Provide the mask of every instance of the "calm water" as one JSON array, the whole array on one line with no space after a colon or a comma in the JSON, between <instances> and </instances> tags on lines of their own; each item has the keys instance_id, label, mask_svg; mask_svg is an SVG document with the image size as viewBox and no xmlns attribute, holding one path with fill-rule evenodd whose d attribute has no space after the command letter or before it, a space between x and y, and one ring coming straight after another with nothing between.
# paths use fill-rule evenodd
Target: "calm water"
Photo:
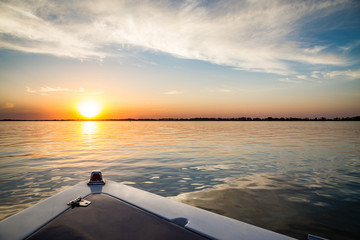
<instances>
[{"instance_id":1,"label":"calm water","mask_svg":"<svg viewBox=\"0 0 360 240\"><path fill-rule=\"evenodd\" d=\"M193 205L297 238L304 239L310 233L333 239L360 239L360 122L0 122L0 220L81 181L86 180L92 169L102 169L105 178L120 182Z\"/></svg>"}]
</instances>

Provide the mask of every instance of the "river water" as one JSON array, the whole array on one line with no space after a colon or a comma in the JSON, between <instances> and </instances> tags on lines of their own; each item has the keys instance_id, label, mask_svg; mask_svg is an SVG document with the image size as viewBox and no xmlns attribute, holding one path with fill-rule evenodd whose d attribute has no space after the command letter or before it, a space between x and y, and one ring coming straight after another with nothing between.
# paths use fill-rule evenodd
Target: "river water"
<instances>
[{"instance_id":1,"label":"river water","mask_svg":"<svg viewBox=\"0 0 360 240\"><path fill-rule=\"evenodd\" d=\"M0 122L0 220L53 195L87 178L93 169L102 170L105 178L126 184L274 231L304 240L308 233L332 239L360 239L360 122L227 122L219 121L209 122L187 121L69 121L7 122Z\"/></svg>"}]
</instances>

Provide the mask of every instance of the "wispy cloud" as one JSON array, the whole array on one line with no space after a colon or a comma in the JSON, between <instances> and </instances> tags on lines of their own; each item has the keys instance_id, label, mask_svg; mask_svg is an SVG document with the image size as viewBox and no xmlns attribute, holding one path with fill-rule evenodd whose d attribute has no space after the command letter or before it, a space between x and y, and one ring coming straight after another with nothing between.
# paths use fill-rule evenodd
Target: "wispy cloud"
<instances>
[{"instance_id":1,"label":"wispy cloud","mask_svg":"<svg viewBox=\"0 0 360 240\"><path fill-rule=\"evenodd\" d=\"M50 87L46 86L42 87L38 90L34 90L27 86L26 89L28 93L38 94L43 96L48 95L51 93L58 92L69 92L73 90L71 90L66 88L56 87Z\"/></svg>"},{"instance_id":2,"label":"wispy cloud","mask_svg":"<svg viewBox=\"0 0 360 240\"><path fill-rule=\"evenodd\" d=\"M292 78L283 78L277 79L282 82L293 83L297 83L313 82L322 83L332 81L350 81L358 79L360 79L360 70L344 70L340 71L314 71L312 72L308 75L299 75L295 76Z\"/></svg>"},{"instance_id":3,"label":"wispy cloud","mask_svg":"<svg viewBox=\"0 0 360 240\"><path fill-rule=\"evenodd\" d=\"M327 48L324 46L316 46L311 48L306 48L303 50L307 53L313 54L317 54L323 50Z\"/></svg>"},{"instance_id":4,"label":"wispy cloud","mask_svg":"<svg viewBox=\"0 0 360 240\"><path fill-rule=\"evenodd\" d=\"M171 90L171 91L164 92L164 94L169 95L179 95L183 93L183 92L175 90Z\"/></svg>"},{"instance_id":5,"label":"wispy cloud","mask_svg":"<svg viewBox=\"0 0 360 240\"><path fill-rule=\"evenodd\" d=\"M59 87L54 87L44 86L37 90L34 90L28 86L27 85L26 90L29 93L36 94L40 95L45 96L49 95L53 93L76 93L86 95L99 95L103 93L99 91L95 92L91 92L87 91L83 88L75 89L71 89Z\"/></svg>"},{"instance_id":6,"label":"wispy cloud","mask_svg":"<svg viewBox=\"0 0 360 240\"><path fill-rule=\"evenodd\" d=\"M75 31L79 31L80 29L67 30L70 25L58 25L49 19L42 18L40 12L43 7L31 1L22 3L15 1L10 3L0 3L1 12L0 19L0 31L1 35L0 43L0 47L26 52L46 54L51 54L57 56L71 57L80 59L92 57L100 57L104 56L100 52L96 50L96 46L90 41L81 38ZM58 14L61 9L57 9L53 13L49 12L49 14ZM54 4L48 2L49 6L53 6ZM45 0L43 4L47 4ZM51 7L47 10L51 11Z\"/></svg>"},{"instance_id":7,"label":"wispy cloud","mask_svg":"<svg viewBox=\"0 0 360 240\"><path fill-rule=\"evenodd\" d=\"M360 46L360 40L356 40L356 41L350 43L344 46L339 46L340 49L346 52L347 52L359 46Z\"/></svg>"},{"instance_id":8,"label":"wispy cloud","mask_svg":"<svg viewBox=\"0 0 360 240\"><path fill-rule=\"evenodd\" d=\"M312 75L314 75L314 74L321 77L325 79L330 79L347 80L351 80L360 79L360 70L346 70L342 71L326 71L328 72L322 71L318 71L313 73Z\"/></svg>"},{"instance_id":9,"label":"wispy cloud","mask_svg":"<svg viewBox=\"0 0 360 240\"><path fill-rule=\"evenodd\" d=\"M328 50L326 46L315 45L305 40L301 41L297 38L303 25L316 17L329 15L335 12L351 6L351 1L342 0L324 1L284 1L280 0L266 1L229 0L225 1L152 1L148 0L140 1L58 1L44 1L7 1L0 3L1 12L0 19L0 47L22 51L83 59L96 58L102 59L109 56L120 55L124 47L134 47L149 51L159 51L181 58L196 59L249 71L274 73L286 75L294 72L288 62L327 65L346 65L348 60Z\"/></svg>"}]
</instances>

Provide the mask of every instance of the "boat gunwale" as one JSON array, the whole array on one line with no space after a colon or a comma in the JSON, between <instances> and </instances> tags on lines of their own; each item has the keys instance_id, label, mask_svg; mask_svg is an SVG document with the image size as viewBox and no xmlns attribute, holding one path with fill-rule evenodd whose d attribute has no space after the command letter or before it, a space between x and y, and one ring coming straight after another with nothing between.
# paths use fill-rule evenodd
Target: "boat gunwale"
<instances>
[{"instance_id":1,"label":"boat gunwale","mask_svg":"<svg viewBox=\"0 0 360 240\"><path fill-rule=\"evenodd\" d=\"M81 182L53 196L30 207L0 222L0 239L24 239L32 234L44 226L62 213L70 208L67 203L78 196L85 197L91 194L101 193L109 195L133 206L155 215L169 221L179 218L185 218L189 222L183 227L189 230L212 239L221 239L225 240L236 239L252 240L259 239L289 240L293 238L236 220L167 198L129 186L109 180L107 180L105 185L88 185L86 181Z\"/></svg>"}]
</instances>

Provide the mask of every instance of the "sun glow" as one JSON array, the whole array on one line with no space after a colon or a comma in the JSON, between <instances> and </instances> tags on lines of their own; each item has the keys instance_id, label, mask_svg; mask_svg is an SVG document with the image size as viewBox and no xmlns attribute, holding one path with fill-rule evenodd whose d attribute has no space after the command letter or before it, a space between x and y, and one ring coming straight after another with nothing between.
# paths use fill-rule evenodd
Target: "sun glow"
<instances>
[{"instance_id":1,"label":"sun glow","mask_svg":"<svg viewBox=\"0 0 360 240\"><path fill-rule=\"evenodd\" d=\"M78 111L83 117L88 118L93 118L100 114L101 110L102 110L102 106L99 102L92 100L86 100L77 104L77 109Z\"/></svg>"}]
</instances>

